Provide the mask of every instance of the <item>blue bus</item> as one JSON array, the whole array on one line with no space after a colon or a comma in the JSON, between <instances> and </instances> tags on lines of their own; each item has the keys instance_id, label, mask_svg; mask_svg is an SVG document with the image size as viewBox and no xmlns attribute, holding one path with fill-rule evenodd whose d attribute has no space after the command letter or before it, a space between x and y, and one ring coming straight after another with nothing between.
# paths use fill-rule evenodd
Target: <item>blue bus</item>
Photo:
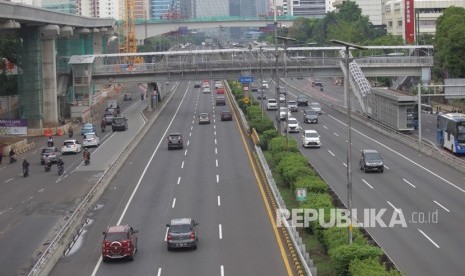
<instances>
[{"instance_id":1,"label":"blue bus","mask_svg":"<svg viewBox=\"0 0 465 276\"><path fill-rule=\"evenodd\" d=\"M437 143L442 147L448 149L452 152L456 154L465 154L465 114L459 113L448 113L446 114L442 114L437 117Z\"/></svg>"}]
</instances>

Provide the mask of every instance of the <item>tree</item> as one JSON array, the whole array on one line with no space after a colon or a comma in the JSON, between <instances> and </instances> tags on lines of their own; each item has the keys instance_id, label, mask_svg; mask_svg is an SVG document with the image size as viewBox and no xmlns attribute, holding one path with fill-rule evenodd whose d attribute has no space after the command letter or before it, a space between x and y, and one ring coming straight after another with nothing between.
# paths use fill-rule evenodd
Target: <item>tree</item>
<instances>
[{"instance_id":1,"label":"tree","mask_svg":"<svg viewBox=\"0 0 465 276\"><path fill-rule=\"evenodd\" d=\"M443 14L439 17L437 21L435 45L436 50L435 55L435 67L433 70L435 77L441 79L447 77L452 77L459 78L465 76L465 62L463 62L463 57L465 53L465 41L464 37L465 31L465 22L463 19L465 16L465 9L460 7L450 7L444 10Z\"/></svg>"}]
</instances>

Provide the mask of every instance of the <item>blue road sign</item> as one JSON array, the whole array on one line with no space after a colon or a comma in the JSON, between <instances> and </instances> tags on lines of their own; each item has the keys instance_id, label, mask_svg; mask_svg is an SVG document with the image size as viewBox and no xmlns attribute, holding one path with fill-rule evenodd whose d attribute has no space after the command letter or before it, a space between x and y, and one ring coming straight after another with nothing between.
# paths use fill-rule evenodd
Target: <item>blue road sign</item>
<instances>
[{"instance_id":1,"label":"blue road sign","mask_svg":"<svg viewBox=\"0 0 465 276\"><path fill-rule=\"evenodd\" d=\"M254 80L253 77L249 76L241 76L239 80L240 83L253 83Z\"/></svg>"}]
</instances>

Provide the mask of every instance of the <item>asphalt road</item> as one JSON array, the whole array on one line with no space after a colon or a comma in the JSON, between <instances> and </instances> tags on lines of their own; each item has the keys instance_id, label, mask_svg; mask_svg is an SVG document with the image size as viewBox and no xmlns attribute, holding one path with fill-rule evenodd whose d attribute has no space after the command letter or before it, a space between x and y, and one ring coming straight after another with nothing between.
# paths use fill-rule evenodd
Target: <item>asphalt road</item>
<instances>
[{"instance_id":1,"label":"asphalt road","mask_svg":"<svg viewBox=\"0 0 465 276\"><path fill-rule=\"evenodd\" d=\"M259 190L255 173L252 169L236 120L222 123L219 117L220 110L227 108L214 106L214 94L203 94L200 89L193 89L193 83L181 85L172 100L119 172L99 201L98 208L88 214L92 221L84 230L83 234L68 256L62 258L50 275L64 275L71 271L77 275L282 275L288 274L282 251L272 227L270 218ZM102 263L100 258L102 233L108 225L129 224L139 231L139 247L133 263L125 261ZM193 217L199 224L199 242L197 250L167 251L165 242L166 224L174 217ZM184 149L167 151L166 136L172 132L181 132L184 137ZM210 112L212 124L199 126L197 117L200 112Z\"/></svg>"},{"instance_id":2,"label":"asphalt road","mask_svg":"<svg viewBox=\"0 0 465 276\"><path fill-rule=\"evenodd\" d=\"M364 210L374 210L378 212L385 210L381 220L387 225L370 223L366 229L394 262L400 270L408 275L463 275L465 268L462 256L465 239L462 234L465 230L465 215L461 212L465 207L465 175L434 159L423 155L399 142L386 137L352 119L352 160L353 206L357 209L359 221L367 223L371 220L364 220ZM345 115L323 105L323 115L319 116L319 123L314 125L302 124L302 106L294 116L300 121L302 129L316 129L321 136L322 145L320 149L306 149L302 151L319 173L343 201L347 203L347 154L348 148L346 119ZM360 149L377 149L383 156L386 168L383 174L375 173L363 173L359 168ZM291 99L300 93L310 96L310 101L323 97L327 99L333 97L337 99L338 94L331 90L331 86L325 86L325 92L318 91L305 84L309 80L301 80L302 92L289 92ZM291 134L292 137L298 140L300 146L300 134ZM269 88L268 97L274 97L274 90ZM275 117L275 112L268 112L270 119ZM402 224L402 218L405 219L405 228ZM391 218L397 219L392 223Z\"/></svg>"},{"instance_id":3,"label":"asphalt road","mask_svg":"<svg viewBox=\"0 0 465 276\"><path fill-rule=\"evenodd\" d=\"M1 275L17 275L23 273L28 273L31 266L31 259L37 256L41 252L36 252L46 240L47 236L54 231L55 225L60 224L72 211L80 199L84 197L110 163L115 160L126 144L135 136L142 126L145 120L139 115L145 104L138 101L125 102L121 101L122 114L128 118L129 130L125 132L114 132L108 131L102 134L97 126L97 133L101 140L100 147L91 149L92 157L91 164L87 166L82 165L82 154L62 156L65 166L65 173L61 176L57 176L57 169L54 165L51 172L45 173L40 161L41 146L46 144L46 137L35 138L36 148L19 156L20 160L15 164L10 165L5 162L0 166L2 193L0 193L0 247L13 254L1 254L0 259ZM21 158L26 158L30 164L30 176L26 178L22 177ZM68 136L55 136L55 144L59 149ZM80 135L80 129L75 130L74 137L82 142ZM90 170L94 173L84 172Z\"/></svg>"}]
</instances>

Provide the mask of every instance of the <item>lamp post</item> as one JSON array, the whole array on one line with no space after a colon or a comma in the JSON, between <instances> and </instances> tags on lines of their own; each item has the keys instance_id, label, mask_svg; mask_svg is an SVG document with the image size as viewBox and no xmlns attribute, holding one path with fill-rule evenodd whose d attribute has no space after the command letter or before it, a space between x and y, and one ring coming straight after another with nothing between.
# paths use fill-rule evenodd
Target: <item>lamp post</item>
<instances>
[{"instance_id":1,"label":"lamp post","mask_svg":"<svg viewBox=\"0 0 465 276\"><path fill-rule=\"evenodd\" d=\"M277 30L278 28L276 4L276 0L273 0L274 14L274 33L275 53L275 79L276 89L277 109L276 114L277 130L280 135L281 131L281 125L279 115L280 104L279 99L279 82L278 61L279 54L278 47L278 32Z\"/></svg>"},{"instance_id":2,"label":"lamp post","mask_svg":"<svg viewBox=\"0 0 465 276\"><path fill-rule=\"evenodd\" d=\"M264 113L263 98L264 94L263 87L263 73L262 68L261 57L263 49L262 46L259 46L259 51L258 55L260 71L260 81L259 88L260 102L262 114L262 119L263 121Z\"/></svg>"},{"instance_id":3,"label":"lamp post","mask_svg":"<svg viewBox=\"0 0 465 276\"><path fill-rule=\"evenodd\" d=\"M349 48L360 49L367 49L361 46L342 41L336 40L331 40L331 42L337 44L341 45L345 47L345 65L344 88L344 93L346 101L347 114L348 136L347 162L347 208L349 212L349 221L348 234L349 244L352 244L353 238L352 219L353 221L352 210L352 180L351 153L352 149L351 140L351 111L350 102L349 79L350 75L349 70Z\"/></svg>"}]
</instances>

